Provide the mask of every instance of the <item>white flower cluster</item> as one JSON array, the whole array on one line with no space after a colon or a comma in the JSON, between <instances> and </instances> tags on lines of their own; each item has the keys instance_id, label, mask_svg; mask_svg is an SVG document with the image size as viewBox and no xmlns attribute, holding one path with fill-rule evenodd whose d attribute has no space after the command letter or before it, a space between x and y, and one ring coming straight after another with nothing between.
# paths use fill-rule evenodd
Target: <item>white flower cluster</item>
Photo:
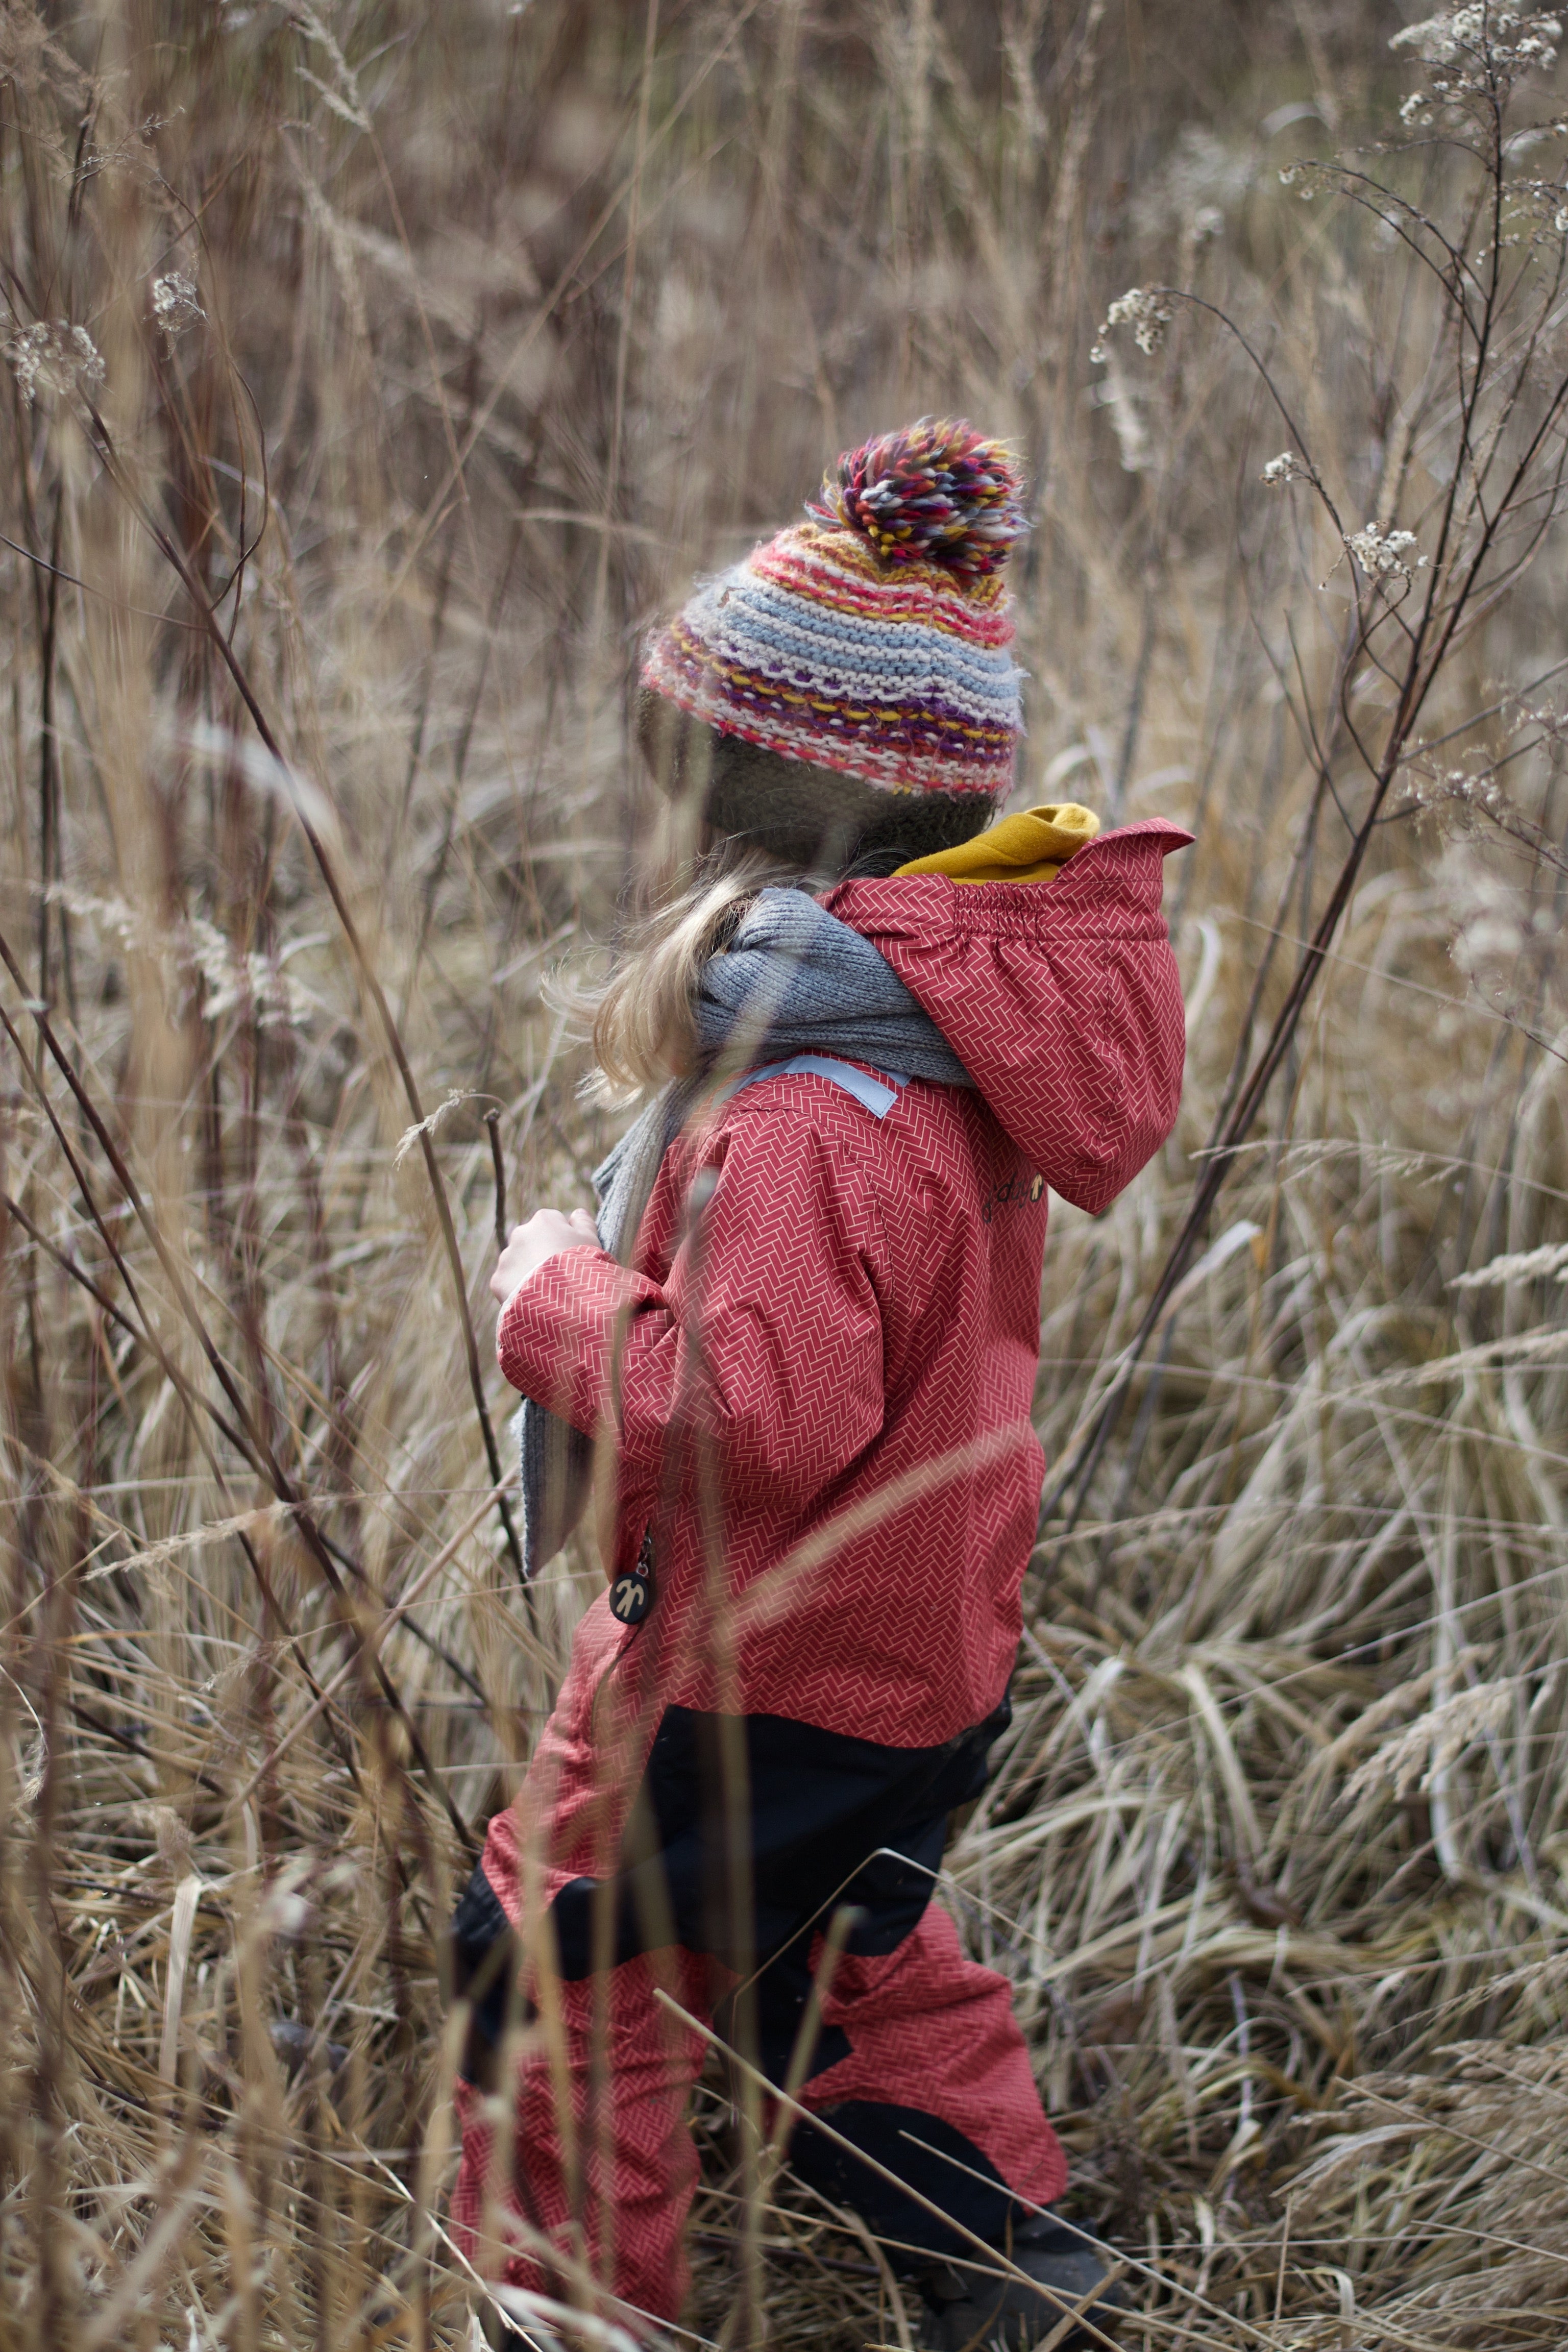
<instances>
[{"instance_id":1,"label":"white flower cluster","mask_svg":"<svg viewBox=\"0 0 1568 2352\"><path fill-rule=\"evenodd\" d=\"M1498 241L1503 246L1516 246L1526 241L1535 247L1568 236L1568 202L1564 201L1564 189L1559 181L1521 176L1510 183L1504 214L1506 219L1529 225L1527 228L1508 233ZM1483 247L1477 259L1485 257Z\"/></svg>"},{"instance_id":2,"label":"white flower cluster","mask_svg":"<svg viewBox=\"0 0 1568 2352\"><path fill-rule=\"evenodd\" d=\"M198 297L196 286L189 277L176 271L155 278L152 285L152 304L154 320L170 342L185 329L205 316Z\"/></svg>"},{"instance_id":3,"label":"white flower cluster","mask_svg":"<svg viewBox=\"0 0 1568 2352\"><path fill-rule=\"evenodd\" d=\"M1478 810L1486 814L1507 813L1508 803L1493 776L1486 772L1457 768L1436 771L1422 803L1425 807L1446 803L1458 808Z\"/></svg>"},{"instance_id":4,"label":"white flower cluster","mask_svg":"<svg viewBox=\"0 0 1568 2352\"><path fill-rule=\"evenodd\" d=\"M1429 90L1405 100L1400 120L1412 128L1433 121L1429 100L1451 100L1468 95L1497 96L1527 71L1550 72L1563 32L1560 18L1542 12L1525 12L1489 0L1475 1L1406 27L1392 37L1391 48L1413 47L1429 70Z\"/></svg>"},{"instance_id":5,"label":"white flower cluster","mask_svg":"<svg viewBox=\"0 0 1568 2352\"><path fill-rule=\"evenodd\" d=\"M31 404L39 391L50 395L69 395L100 384L105 373L103 361L85 330L64 320L39 320L17 332L5 348L25 400Z\"/></svg>"},{"instance_id":6,"label":"white flower cluster","mask_svg":"<svg viewBox=\"0 0 1568 2352\"><path fill-rule=\"evenodd\" d=\"M1369 522L1361 531L1346 536L1345 544L1362 569L1370 578L1410 577L1412 568L1409 559L1418 544L1415 533L1400 530L1385 531L1376 522ZM1416 569L1425 564L1426 558L1417 559Z\"/></svg>"},{"instance_id":7,"label":"white flower cluster","mask_svg":"<svg viewBox=\"0 0 1568 2352\"><path fill-rule=\"evenodd\" d=\"M1089 357L1097 362L1103 362L1106 357L1103 339L1115 329L1131 326L1138 350L1151 356L1161 347L1165 329L1175 312L1173 299L1162 289L1132 288L1110 304Z\"/></svg>"},{"instance_id":8,"label":"white flower cluster","mask_svg":"<svg viewBox=\"0 0 1568 2352\"><path fill-rule=\"evenodd\" d=\"M1260 476L1262 482L1271 488L1286 486L1297 482L1313 482L1317 479L1313 468L1294 452L1286 451L1266 463Z\"/></svg>"}]
</instances>

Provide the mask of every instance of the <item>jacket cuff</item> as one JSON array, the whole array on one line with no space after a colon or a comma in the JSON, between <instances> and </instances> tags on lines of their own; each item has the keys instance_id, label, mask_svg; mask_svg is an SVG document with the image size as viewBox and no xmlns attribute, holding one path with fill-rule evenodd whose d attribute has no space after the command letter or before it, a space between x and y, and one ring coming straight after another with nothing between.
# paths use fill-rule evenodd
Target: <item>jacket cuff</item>
<instances>
[{"instance_id":1,"label":"jacket cuff","mask_svg":"<svg viewBox=\"0 0 1568 2352\"><path fill-rule=\"evenodd\" d=\"M508 1381L521 1393L593 1437L612 1413L614 1361L629 1315L663 1300L658 1286L599 1249L577 1247L557 1253L534 1270L503 1309L498 1331L498 1361Z\"/></svg>"}]
</instances>

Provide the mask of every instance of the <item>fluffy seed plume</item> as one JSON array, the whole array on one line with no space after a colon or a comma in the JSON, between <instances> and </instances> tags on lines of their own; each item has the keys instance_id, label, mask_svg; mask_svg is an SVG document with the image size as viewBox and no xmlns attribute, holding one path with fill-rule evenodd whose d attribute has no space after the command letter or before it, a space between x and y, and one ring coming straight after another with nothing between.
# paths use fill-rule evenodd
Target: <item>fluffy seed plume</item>
<instances>
[{"instance_id":1,"label":"fluffy seed plume","mask_svg":"<svg viewBox=\"0 0 1568 2352\"><path fill-rule=\"evenodd\" d=\"M153 278L152 289L152 304L154 320L171 343L186 328L205 317L195 282L187 275L175 271Z\"/></svg>"},{"instance_id":2,"label":"fluffy seed plume","mask_svg":"<svg viewBox=\"0 0 1568 2352\"><path fill-rule=\"evenodd\" d=\"M1286 451L1267 462L1261 471L1260 479L1268 488L1280 487L1298 482L1312 482L1316 478L1311 467L1294 452Z\"/></svg>"},{"instance_id":3,"label":"fluffy seed plume","mask_svg":"<svg viewBox=\"0 0 1568 2352\"><path fill-rule=\"evenodd\" d=\"M67 396L101 383L105 372L102 359L85 329L63 320L38 320L17 332L5 348L25 401L30 405L38 393Z\"/></svg>"}]
</instances>

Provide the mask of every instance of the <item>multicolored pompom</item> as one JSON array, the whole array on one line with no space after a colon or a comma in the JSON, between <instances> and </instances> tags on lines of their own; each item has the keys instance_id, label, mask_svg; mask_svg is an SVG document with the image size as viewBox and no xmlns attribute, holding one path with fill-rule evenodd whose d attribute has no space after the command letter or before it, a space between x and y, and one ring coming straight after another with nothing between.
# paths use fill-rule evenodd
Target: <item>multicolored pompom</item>
<instances>
[{"instance_id":1,"label":"multicolored pompom","mask_svg":"<svg viewBox=\"0 0 1568 2352\"><path fill-rule=\"evenodd\" d=\"M965 420L927 417L900 431L878 437L840 457L836 477L826 477L819 498L808 503L807 512L821 521L847 526L862 535L884 563L923 562L936 564L963 579L980 580L1000 569L1013 542L1028 528L1021 503L1022 478L1017 459L1002 443L985 437Z\"/></svg>"},{"instance_id":2,"label":"multicolored pompom","mask_svg":"<svg viewBox=\"0 0 1568 2352\"><path fill-rule=\"evenodd\" d=\"M1005 799L1024 723L1005 556L1025 527L1016 459L966 422L926 419L845 456L802 521L778 531L739 563L701 583L646 648L642 684L714 729L795 760L858 777L883 790Z\"/></svg>"}]
</instances>

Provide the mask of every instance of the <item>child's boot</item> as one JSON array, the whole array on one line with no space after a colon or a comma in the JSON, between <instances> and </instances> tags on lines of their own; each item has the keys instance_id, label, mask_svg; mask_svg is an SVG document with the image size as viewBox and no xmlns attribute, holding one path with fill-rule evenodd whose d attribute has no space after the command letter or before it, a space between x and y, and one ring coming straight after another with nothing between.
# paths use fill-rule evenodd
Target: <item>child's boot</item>
<instances>
[{"instance_id":1,"label":"child's boot","mask_svg":"<svg viewBox=\"0 0 1568 2352\"><path fill-rule=\"evenodd\" d=\"M955 2264L942 2263L920 2280L931 2309L923 2341L930 2352L1028 2352L1049 2340L1069 2310L1094 2297L1082 2315L1091 2326L1077 2326L1053 2345L1053 2352L1084 2352L1115 2339L1115 2314L1127 2306L1121 2286L1110 2282L1100 2251L1088 2239L1045 2213L1013 2231L1010 2260L1045 2290L1037 2293L1015 2277L994 2278Z\"/></svg>"}]
</instances>

